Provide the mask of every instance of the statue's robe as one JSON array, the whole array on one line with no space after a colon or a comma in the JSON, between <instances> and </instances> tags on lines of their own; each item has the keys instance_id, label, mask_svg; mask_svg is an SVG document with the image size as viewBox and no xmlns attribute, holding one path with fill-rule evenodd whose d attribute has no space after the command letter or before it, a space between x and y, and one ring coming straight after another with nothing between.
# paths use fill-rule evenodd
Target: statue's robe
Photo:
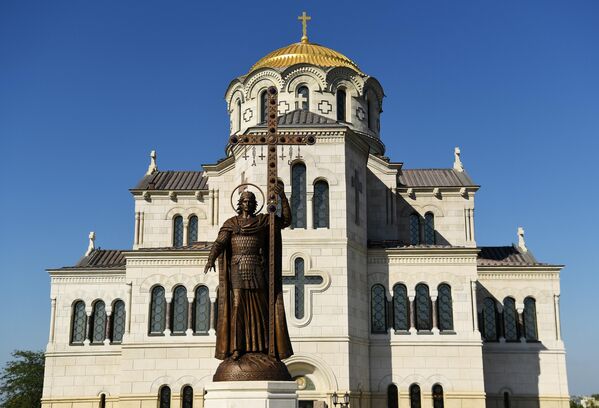
<instances>
[{"instance_id":1,"label":"statue's robe","mask_svg":"<svg viewBox=\"0 0 599 408\"><path fill-rule=\"evenodd\" d=\"M239 344L244 344L243 350L238 350L242 353L251 352L261 352L268 353L268 326L269 322L268 299L269 276L268 271L269 227L269 216L265 214L259 214L249 219L244 219L239 216L233 217L225 221L219 232L219 236L223 233L230 236L234 234L242 234L246 235L259 234L263 237L263 271L266 284L264 290L241 289L242 310L234 316L233 297L231 283L231 244L230 239L225 244L219 258L218 317L216 334L217 338L216 344L215 357L222 360L230 356ZM275 280L274 284L275 302L275 328L274 332L275 350L275 358L284 359L294 355L287 328L282 291L282 282L281 273L282 259L281 230L290 224L290 214L284 214L290 211L283 205L283 217L275 217Z\"/></svg>"}]
</instances>

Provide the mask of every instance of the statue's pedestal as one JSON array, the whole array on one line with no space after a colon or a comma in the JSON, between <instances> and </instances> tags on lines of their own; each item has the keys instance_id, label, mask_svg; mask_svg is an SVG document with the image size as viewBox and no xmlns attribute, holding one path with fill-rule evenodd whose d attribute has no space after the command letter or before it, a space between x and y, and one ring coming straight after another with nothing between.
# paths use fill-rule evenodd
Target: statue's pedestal
<instances>
[{"instance_id":1,"label":"statue's pedestal","mask_svg":"<svg viewBox=\"0 0 599 408\"><path fill-rule=\"evenodd\" d=\"M205 389L204 404L204 408L296 408L297 404L297 394L296 396L297 384L293 381L225 381L221 382L214 382L206 385Z\"/></svg>"}]
</instances>

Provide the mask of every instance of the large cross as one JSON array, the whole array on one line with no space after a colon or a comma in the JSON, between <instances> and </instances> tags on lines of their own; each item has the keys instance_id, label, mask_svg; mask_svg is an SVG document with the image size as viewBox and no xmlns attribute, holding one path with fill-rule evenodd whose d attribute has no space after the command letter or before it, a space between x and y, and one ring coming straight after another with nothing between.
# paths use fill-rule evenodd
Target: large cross
<instances>
[{"instance_id":1,"label":"large cross","mask_svg":"<svg viewBox=\"0 0 599 408\"><path fill-rule=\"evenodd\" d=\"M302 36L301 41L302 43L306 43L308 42L307 29L307 22L311 20L311 16L308 16L304 10L302 14L300 17L299 15L297 19L302 21Z\"/></svg>"},{"instance_id":2,"label":"large cross","mask_svg":"<svg viewBox=\"0 0 599 408\"><path fill-rule=\"evenodd\" d=\"M275 191L278 181L277 145L312 145L316 141L314 136L292 135L278 134L278 90L272 85L267 91L267 135L248 134L231 136L229 140L231 146L242 145L267 145L267 180L266 209L269 215L269 321L269 355L276 358L274 333L275 315L275 290L274 286L275 276L275 239L276 235L275 222L278 200L278 196Z\"/></svg>"},{"instance_id":3,"label":"large cross","mask_svg":"<svg viewBox=\"0 0 599 408\"><path fill-rule=\"evenodd\" d=\"M304 262L299 262L296 258L295 269L295 276L283 276L282 281L283 284L290 284L295 286L295 317L298 319L303 319L304 315L304 307L305 285L320 285L323 281L323 277L314 275L306 276L304 269Z\"/></svg>"}]
</instances>

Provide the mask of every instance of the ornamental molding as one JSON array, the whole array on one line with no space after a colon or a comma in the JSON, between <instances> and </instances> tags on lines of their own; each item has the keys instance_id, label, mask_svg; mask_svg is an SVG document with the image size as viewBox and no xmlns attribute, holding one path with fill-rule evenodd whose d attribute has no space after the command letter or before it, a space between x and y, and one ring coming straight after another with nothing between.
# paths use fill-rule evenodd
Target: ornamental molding
<instances>
[{"instance_id":1,"label":"ornamental molding","mask_svg":"<svg viewBox=\"0 0 599 408\"><path fill-rule=\"evenodd\" d=\"M245 122L249 122L252 118L253 117L253 113L252 109L248 107L244 112L243 114L243 118Z\"/></svg>"},{"instance_id":2,"label":"ornamental molding","mask_svg":"<svg viewBox=\"0 0 599 408\"><path fill-rule=\"evenodd\" d=\"M225 97L227 105L227 110L232 114L232 109L231 104L236 98L236 94L239 93L239 98L242 105L245 101L245 96L244 87L241 82L235 82L235 84L230 86L228 89Z\"/></svg>"},{"instance_id":3,"label":"ornamental molding","mask_svg":"<svg viewBox=\"0 0 599 408\"><path fill-rule=\"evenodd\" d=\"M182 258L133 258L127 257L127 266L205 266L207 262L208 252L206 252L206 257Z\"/></svg>"},{"instance_id":4,"label":"ornamental molding","mask_svg":"<svg viewBox=\"0 0 599 408\"><path fill-rule=\"evenodd\" d=\"M479 280L483 283L485 283L481 281L488 280L559 280L559 272L533 272L529 271L517 272L488 272L479 270L478 272Z\"/></svg>"},{"instance_id":5,"label":"ornamental molding","mask_svg":"<svg viewBox=\"0 0 599 408\"><path fill-rule=\"evenodd\" d=\"M323 91L326 87L326 75L324 71L315 67L311 66L301 66L298 68L296 68L289 71L284 71L282 76L283 78L283 84L282 88L286 91L290 93L295 93L292 89L294 87L294 83L296 79L301 79L301 76L307 76L313 80L312 85L316 85L321 89L311 89L311 91Z\"/></svg>"},{"instance_id":6,"label":"ornamental molding","mask_svg":"<svg viewBox=\"0 0 599 408\"><path fill-rule=\"evenodd\" d=\"M269 68L265 68L264 70L259 70L254 73L248 78L246 78L244 82L244 86L245 96L246 100L251 98L254 93L253 88L256 84L262 80L269 80L280 89L282 89L284 84L284 80L278 72Z\"/></svg>"},{"instance_id":7,"label":"ornamental molding","mask_svg":"<svg viewBox=\"0 0 599 408\"><path fill-rule=\"evenodd\" d=\"M333 92L337 89L340 82L345 81L351 83L355 89L356 93L361 94L363 93L364 81L356 72L348 68L344 67L340 67L332 69L328 72L326 80L327 84L327 91Z\"/></svg>"},{"instance_id":8,"label":"ornamental molding","mask_svg":"<svg viewBox=\"0 0 599 408\"><path fill-rule=\"evenodd\" d=\"M333 107L332 106L327 100L322 100L318 103L317 107L320 113L324 114L328 114L331 112Z\"/></svg>"},{"instance_id":9,"label":"ornamental molding","mask_svg":"<svg viewBox=\"0 0 599 408\"><path fill-rule=\"evenodd\" d=\"M125 283L125 276L123 272L123 275L117 276L87 276L83 275L71 276L54 276L50 279L52 284L87 283Z\"/></svg>"},{"instance_id":10,"label":"ornamental molding","mask_svg":"<svg viewBox=\"0 0 599 408\"><path fill-rule=\"evenodd\" d=\"M470 256L457 257L445 256L441 257L429 256L409 256L411 257L388 255L390 256L379 255L377 256L368 256L368 264L457 264L476 265L476 257Z\"/></svg>"}]
</instances>

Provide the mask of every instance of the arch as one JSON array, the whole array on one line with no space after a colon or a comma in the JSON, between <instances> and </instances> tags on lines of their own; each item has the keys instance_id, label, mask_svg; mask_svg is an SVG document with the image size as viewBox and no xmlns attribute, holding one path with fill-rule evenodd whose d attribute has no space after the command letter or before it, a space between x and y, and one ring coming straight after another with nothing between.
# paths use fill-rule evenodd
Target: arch
<instances>
[{"instance_id":1,"label":"arch","mask_svg":"<svg viewBox=\"0 0 599 408\"><path fill-rule=\"evenodd\" d=\"M363 93L364 80L352 69L345 67L336 67L327 72L326 81L327 86L326 91L333 92L341 86L345 86L352 97L356 97Z\"/></svg>"},{"instance_id":2,"label":"arch","mask_svg":"<svg viewBox=\"0 0 599 408\"><path fill-rule=\"evenodd\" d=\"M421 390L419 385L415 383L411 385L410 385L409 389L410 407L411 408L421 408Z\"/></svg>"},{"instance_id":3,"label":"arch","mask_svg":"<svg viewBox=\"0 0 599 408\"><path fill-rule=\"evenodd\" d=\"M375 95L380 111L382 112L384 93L383 89L380 83L376 78L372 77L368 77L364 83L363 92L365 96L369 92Z\"/></svg>"},{"instance_id":4,"label":"arch","mask_svg":"<svg viewBox=\"0 0 599 408\"><path fill-rule=\"evenodd\" d=\"M295 109L300 109L306 111L310 111L310 91L309 87L305 84L300 84L296 89L295 94L296 98L296 102ZM299 99L301 96L302 100L300 102Z\"/></svg>"},{"instance_id":5,"label":"arch","mask_svg":"<svg viewBox=\"0 0 599 408\"><path fill-rule=\"evenodd\" d=\"M206 212L201 208L196 206L192 207L183 208L183 207L178 206L169 209L164 215L164 219L167 220L173 219L175 216L180 215L184 217L184 218L188 218L192 216L192 215L196 215L199 219L207 219Z\"/></svg>"},{"instance_id":6,"label":"arch","mask_svg":"<svg viewBox=\"0 0 599 408\"><path fill-rule=\"evenodd\" d=\"M381 284L374 284L371 289L371 333L376 334L383 334L387 333L386 296L386 288Z\"/></svg>"},{"instance_id":7,"label":"arch","mask_svg":"<svg viewBox=\"0 0 599 408\"><path fill-rule=\"evenodd\" d=\"M293 356L292 356L284 361L292 377L303 375L309 375L315 385L317 390L322 390L326 391L331 390L338 389L338 384L335 374L325 361L317 357L296 352Z\"/></svg>"},{"instance_id":8,"label":"arch","mask_svg":"<svg viewBox=\"0 0 599 408\"><path fill-rule=\"evenodd\" d=\"M174 335L184 335L188 327L188 308L187 289L182 285L177 285L173 291L173 298L171 304L171 333Z\"/></svg>"},{"instance_id":9,"label":"arch","mask_svg":"<svg viewBox=\"0 0 599 408\"><path fill-rule=\"evenodd\" d=\"M435 235L434 214L429 211L425 213L424 220L424 243L428 245L434 245L436 241L435 239Z\"/></svg>"},{"instance_id":10,"label":"arch","mask_svg":"<svg viewBox=\"0 0 599 408\"><path fill-rule=\"evenodd\" d=\"M291 196L292 228L307 228L306 209L306 165L300 161L293 164L291 170L291 185L292 183Z\"/></svg>"},{"instance_id":11,"label":"arch","mask_svg":"<svg viewBox=\"0 0 599 408\"><path fill-rule=\"evenodd\" d=\"M193 401L194 393L193 389L190 385L186 385L182 388L181 392L182 408L193 408Z\"/></svg>"},{"instance_id":12,"label":"arch","mask_svg":"<svg viewBox=\"0 0 599 408\"><path fill-rule=\"evenodd\" d=\"M116 299L112 304L112 310L111 327L110 331L111 335L110 342L116 344L121 344L125 330L126 317L125 304L121 299Z\"/></svg>"},{"instance_id":13,"label":"arch","mask_svg":"<svg viewBox=\"0 0 599 408\"><path fill-rule=\"evenodd\" d=\"M170 408L171 404L171 390L169 386L168 385L164 385L160 387L159 392L159 408Z\"/></svg>"},{"instance_id":14,"label":"arch","mask_svg":"<svg viewBox=\"0 0 599 408\"><path fill-rule=\"evenodd\" d=\"M148 329L150 335L161 335L164 333L166 321L166 300L164 287L157 285L152 288L151 293L150 307L149 330Z\"/></svg>"},{"instance_id":15,"label":"arch","mask_svg":"<svg viewBox=\"0 0 599 408\"><path fill-rule=\"evenodd\" d=\"M326 87L326 75L322 69L306 64L297 64L290 67L283 71L282 76L284 82L283 87L288 93L292 94L299 84L303 82L307 84L313 92L322 92Z\"/></svg>"},{"instance_id":16,"label":"arch","mask_svg":"<svg viewBox=\"0 0 599 408\"><path fill-rule=\"evenodd\" d=\"M517 342L519 339L518 320L518 316L517 312L515 298L508 296L503 301L503 336L507 342Z\"/></svg>"},{"instance_id":17,"label":"arch","mask_svg":"<svg viewBox=\"0 0 599 408\"><path fill-rule=\"evenodd\" d=\"M454 329L453 318L453 312L452 299L451 286L446 283L442 283L437 287L438 296L437 301L437 305L438 327L440 331L451 331Z\"/></svg>"},{"instance_id":18,"label":"arch","mask_svg":"<svg viewBox=\"0 0 599 408\"><path fill-rule=\"evenodd\" d=\"M313 221L315 229L322 228L329 228L329 219L330 215L329 210L329 186L327 181L323 179L315 180L314 186L313 203Z\"/></svg>"},{"instance_id":19,"label":"arch","mask_svg":"<svg viewBox=\"0 0 599 408\"><path fill-rule=\"evenodd\" d=\"M398 283L393 286L393 325L395 331L407 331L410 329L409 308L409 300L407 292L407 287L402 283Z\"/></svg>"},{"instance_id":20,"label":"arch","mask_svg":"<svg viewBox=\"0 0 599 408\"><path fill-rule=\"evenodd\" d=\"M420 283L416 285L415 294L415 298L414 303L416 320L415 325L416 329L420 331L430 331L432 328L432 306L428 284Z\"/></svg>"},{"instance_id":21,"label":"arch","mask_svg":"<svg viewBox=\"0 0 599 408\"><path fill-rule=\"evenodd\" d=\"M191 243L197 242L198 238L198 226L199 228L198 217L194 214L188 218L187 240L188 245L193 244Z\"/></svg>"},{"instance_id":22,"label":"arch","mask_svg":"<svg viewBox=\"0 0 599 408\"><path fill-rule=\"evenodd\" d=\"M85 310L85 302L81 300L78 300L73 303L72 309L71 330L71 335L70 344L83 344L86 338L87 316Z\"/></svg>"},{"instance_id":23,"label":"arch","mask_svg":"<svg viewBox=\"0 0 599 408\"><path fill-rule=\"evenodd\" d=\"M172 237L172 243L173 247L182 247L183 243L184 225L182 216L178 214L173 218Z\"/></svg>"},{"instance_id":24,"label":"arch","mask_svg":"<svg viewBox=\"0 0 599 408\"><path fill-rule=\"evenodd\" d=\"M193 330L195 334L208 334L210 327L210 305L209 290L207 286L203 285L198 285L195 289L194 305L193 310L193 321L194 323Z\"/></svg>"},{"instance_id":25,"label":"arch","mask_svg":"<svg viewBox=\"0 0 599 408\"><path fill-rule=\"evenodd\" d=\"M97 300L93 303L92 310L91 320L90 329L91 327L90 339L92 344L102 344L106 338L106 325L107 321L106 308L105 303L101 300Z\"/></svg>"},{"instance_id":26,"label":"arch","mask_svg":"<svg viewBox=\"0 0 599 408\"><path fill-rule=\"evenodd\" d=\"M486 297L483 301L482 320L483 325L482 327L483 337L485 341L498 341L497 318L497 309L495 300L490 297Z\"/></svg>"},{"instance_id":27,"label":"arch","mask_svg":"<svg viewBox=\"0 0 599 408\"><path fill-rule=\"evenodd\" d=\"M523 322L524 336L527 341L537 341L538 339L537 321L536 310L536 302L534 298L529 296L524 299Z\"/></svg>"},{"instance_id":28,"label":"arch","mask_svg":"<svg viewBox=\"0 0 599 408\"><path fill-rule=\"evenodd\" d=\"M421 241L420 236L421 225L420 218L419 214L415 212L412 212L409 217L409 229L410 245L419 245Z\"/></svg>"},{"instance_id":29,"label":"arch","mask_svg":"<svg viewBox=\"0 0 599 408\"><path fill-rule=\"evenodd\" d=\"M260 90L263 88L267 88L270 86L276 86L278 90L282 90L284 83L282 76L276 71L270 68L263 68L253 72L244 80L245 98L246 100L250 99L257 98Z\"/></svg>"},{"instance_id":30,"label":"arch","mask_svg":"<svg viewBox=\"0 0 599 408\"><path fill-rule=\"evenodd\" d=\"M225 97L224 98L226 102L228 111L231 111L231 105L234 100L237 93L239 93L243 99L242 100L243 103L245 101L244 92L244 86L239 79L233 79L229 84L225 93Z\"/></svg>"},{"instance_id":31,"label":"arch","mask_svg":"<svg viewBox=\"0 0 599 408\"><path fill-rule=\"evenodd\" d=\"M235 125L236 123L235 131L236 133L241 131L242 123L242 116L241 112L242 108L241 99L237 99L235 105Z\"/></svg>"},{"instance_id":32,"label":"arch","mask_svg":"<svg viewBox=\"0 0 599 408\"><path fill-rule=\"evenodd\" d=\"M437 383L433 385L432 390L433 408L444 408L444 401L443 388L441 384Z\"/></svg>"}]
</instances>

